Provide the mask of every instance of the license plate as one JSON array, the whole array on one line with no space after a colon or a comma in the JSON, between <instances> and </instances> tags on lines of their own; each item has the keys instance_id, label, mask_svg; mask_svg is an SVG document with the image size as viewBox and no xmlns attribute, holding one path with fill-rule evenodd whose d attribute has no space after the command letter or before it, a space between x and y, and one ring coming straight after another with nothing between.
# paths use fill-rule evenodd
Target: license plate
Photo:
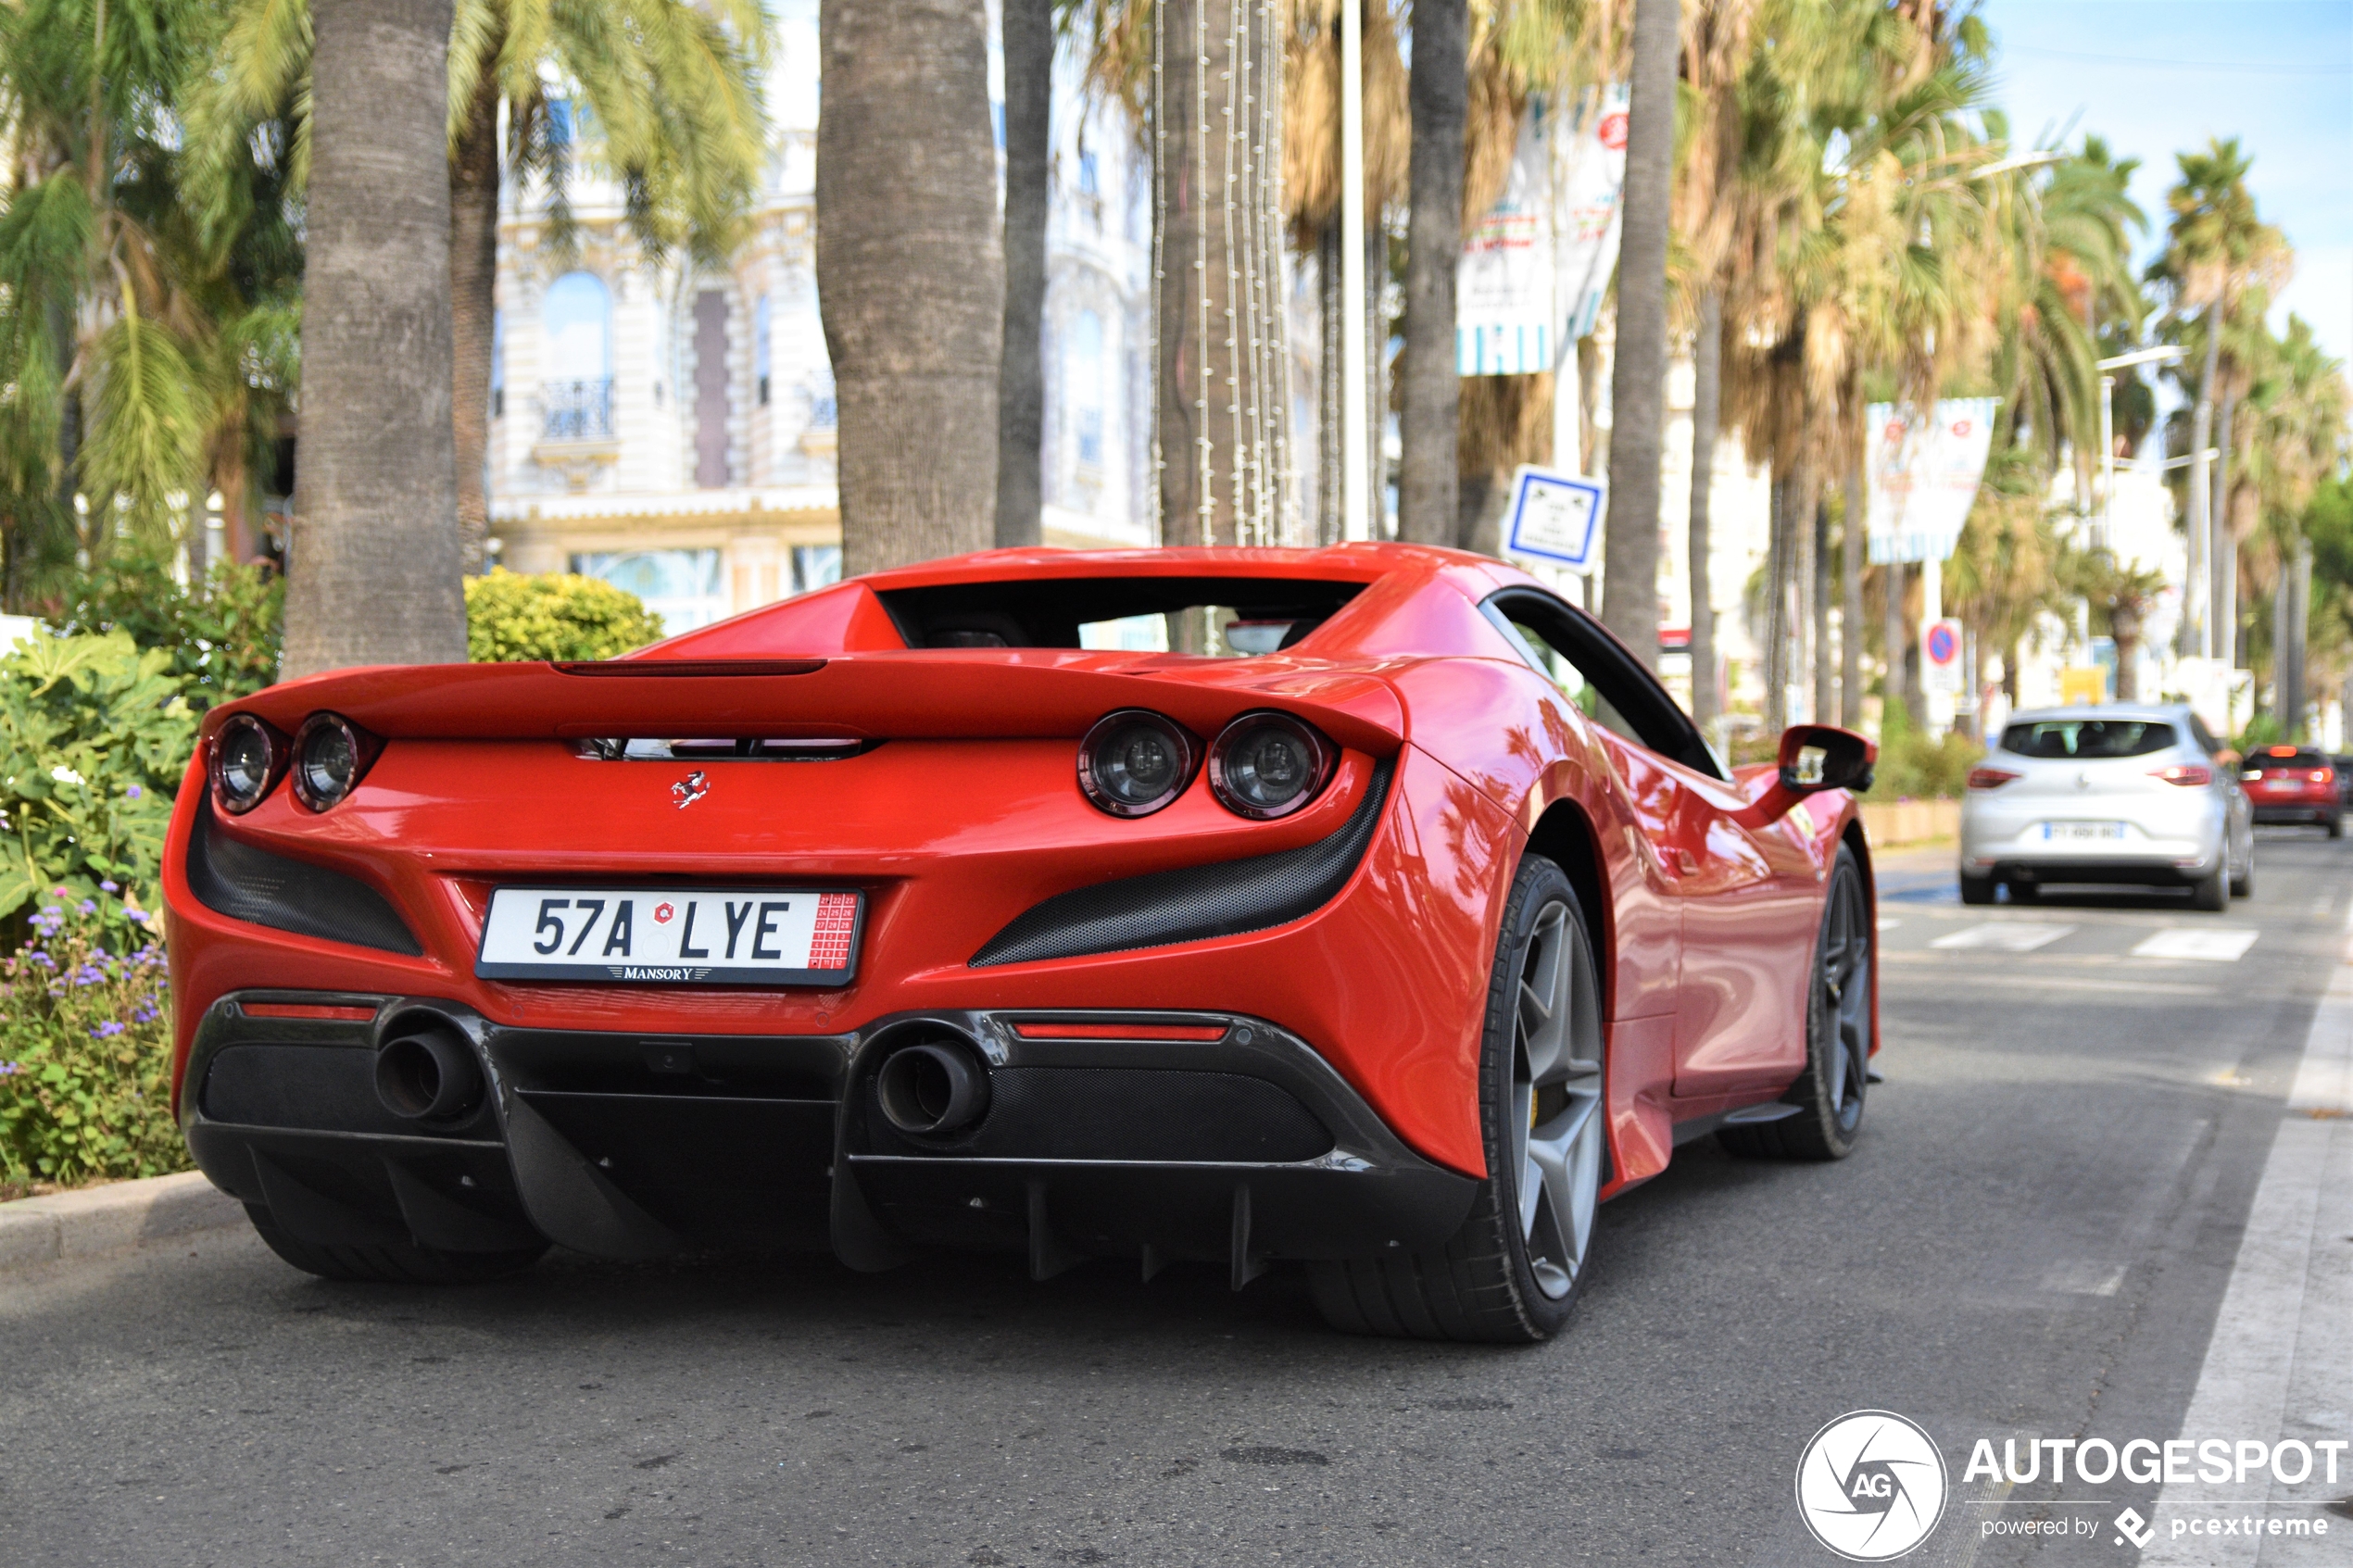
<instances>
[{"instance_id":1,"label":"license plate","mask_svg":"<svg viewBox=\"0 0 2353 1568\"><path fill-rule=\"evenodd\" d=\"M839 985L853 979L862 917L862 894L807 889L500 888L493 891L475 973L485 978L709 985Z\"/></svg>"},{"instance_id":2,"label":"license plate","mask_svg":"<svg viewBox=\"0 0 2353 1568\"><path fill-rule=\"evenodd\" d=\"M2042 823L2042 836L2045 842L2097 842L2121 840L2125 835L2125 824L2119 822L2060 822Z\"/></svg>"}]
</instances>

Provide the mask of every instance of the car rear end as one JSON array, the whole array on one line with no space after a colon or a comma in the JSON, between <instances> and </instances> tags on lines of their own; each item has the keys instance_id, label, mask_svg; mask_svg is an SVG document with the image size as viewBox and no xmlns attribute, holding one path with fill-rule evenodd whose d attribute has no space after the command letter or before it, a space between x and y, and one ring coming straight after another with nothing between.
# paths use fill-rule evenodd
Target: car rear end
<instances>
[{"instance_id":1,"label":"car rear end","mask_svg":"<svg viewBox=\"0 0 2353 1568\"><path fill-rule=\"evenodd\" d=\"M2257 824L2312 824L2327 829L2332 836L2341 835L2342 811L2339 773L2334 759L2316 748L2279 745L2255 748L2244 760L2240 776Z\"/></svg>"},{"instance_id":2,"label":"car rear end","mask_svg":"<svg viewBox=\"0 0 2353 1568\"><path fill-rule=\"evenodd\" d=\"M2229 777L2198 743L2185 711L2105 707L2017 715L1969 777L1962 811L1960 859L1964 893L1982 902L1998 884L2019 896L2053 884L2196 885L2224 871L2230 849Z\"/></svg>"},{"instance_id":3,"label":"car rear end","mask_svg":"<svg viewBox=\"0 0 2353 1568\"><path fill-rule=\"evenodd\" d=\"M825 1246L862 1267L889 1263L910 1241L1026 1248L1041 1274L1092 1253L1219 1260L1245 1279L1271 1258L1360 1255L1452 1235L1478 1171L1476 1097L1436 1090L1475 1055L1484 908L1422 897L1421 845L1463 833L1458 779L1404 742L1397 696L1380 676L1302 659L1248 668L1000 642L818 659L363 671L278 687L213 715L176 816L165 879L182 1025L176 1101L193 1153L212 1179L300 1244L503 1254L554 1241L603 1257L648 1257L696 1247Z\"/></svg>"}]
</instances>

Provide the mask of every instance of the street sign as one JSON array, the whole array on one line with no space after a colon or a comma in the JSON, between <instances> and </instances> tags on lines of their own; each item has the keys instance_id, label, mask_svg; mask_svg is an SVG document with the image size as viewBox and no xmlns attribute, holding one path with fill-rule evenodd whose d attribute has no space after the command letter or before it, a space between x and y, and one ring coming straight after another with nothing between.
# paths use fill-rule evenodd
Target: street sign
<instances>
[{"instance_id":1,"label":"street sign","mask_svg":"<svg viewBox=\"0 0 2353 1568\"><path fill-rule=\"evenodd\" d=\"M1964 644L1962 622L1950 618L1929 621L1921 630L1923 691L1958 696L1964 688L1963 651Z\"/></svg>"},{"instance_id":2,"label":"street sign","mask_svg":"<svg viewBox=\"0 0 2353 1568\"><path fill-rule=\"evenodd\" d=\"M1605 485L1598 481L1523 465L1516 471L1504 533L1505 552L1535 558L1581 572L1591 570L1606 502Z\"/></svg>"}]
</instances>

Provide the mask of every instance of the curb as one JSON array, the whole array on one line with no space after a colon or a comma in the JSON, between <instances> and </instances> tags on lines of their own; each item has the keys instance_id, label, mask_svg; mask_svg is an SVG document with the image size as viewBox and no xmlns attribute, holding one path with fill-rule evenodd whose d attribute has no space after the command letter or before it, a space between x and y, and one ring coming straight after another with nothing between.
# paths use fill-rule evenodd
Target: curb
<instances>
[{"instance_id":1,"label":"curb","mask_svg":"<svg viewBox=\"0 0 2353 1568\"><path fill-rule=\"evenodd\" d=\"M87 1258L124 1250L149 1241L243 1223L246 1217L242 1204L215 1188L201 1173L119 1182L79 1191L55 1194L0 1204L0 1272L62 1259Z\"/></svg>"}]
</instances>

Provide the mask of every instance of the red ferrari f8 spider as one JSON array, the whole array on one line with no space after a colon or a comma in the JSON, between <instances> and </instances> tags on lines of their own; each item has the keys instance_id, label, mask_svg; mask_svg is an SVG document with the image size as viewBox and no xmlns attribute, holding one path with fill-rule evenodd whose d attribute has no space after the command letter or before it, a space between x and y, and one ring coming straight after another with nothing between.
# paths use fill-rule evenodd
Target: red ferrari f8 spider
<instances>
[{"instance_id":1,"label":"red ferrari f8 spider","mask_svg":"<svg viewBox=\"0 0 2353 1568\"><path fill-rule=\"evenodd\" d=\"M525 1267L552 1243L620 1260L705 1248L824 1248L864 1270L940 1245L1023 1250L1039 1278L1094 1256L1219 1262L1239 1288L1277 1261L1303 1261L1325 1314L1345 1330L1478 1340L1540 1339L1560 1327L1587 1273L1597 1202L1662 1171L1678 1144L1708 1133L1747 1153L1835 1159L1854 1147L1877 1038L1873 889L1851 791L1869 784L1871 746L1826 726L1790 730L1775 765L1728 771L1653 675L1582 611L1498 562L1446 550L1362 544L1321 550L999 551L859 578L604 662L359 669L285 684L212 711L173 821L166 873L178 1019L175 1105L195 1159L294 1266L335 1278L466 1281Z\"/></svg>"}]
</instances>

